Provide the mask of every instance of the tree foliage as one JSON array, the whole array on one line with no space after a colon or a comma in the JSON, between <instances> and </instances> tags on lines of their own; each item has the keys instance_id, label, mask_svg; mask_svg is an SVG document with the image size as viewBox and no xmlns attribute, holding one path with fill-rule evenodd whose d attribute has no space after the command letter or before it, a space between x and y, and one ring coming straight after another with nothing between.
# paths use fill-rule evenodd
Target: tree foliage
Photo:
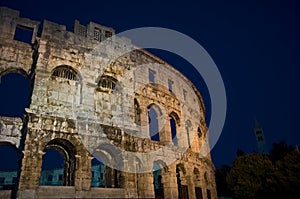
<instances>
[{"instance_id":1,"label":"tree foliage","mask_svg":"<svg viewBox=\"0 0 300 199\"><path fill-rule=\"evenodd\" d=\"M234 198L241 199L268 198L285 198L292 199L300 198L300 154L299 150L285 144L285 142L280 142L278 143L274 143L269 156L255 153L251 154L241 155L234 160L233 165L229 172L227 172L226 180Z\"/></svg>"},{"instance_id":2,"label":"tree foliage","mask_svg":"<svg viewBox=\"0 0 300 199\"><path fill-rule=\"evenodd\" d=\"M223 196L230 197L232 196L232 193L228 186L226 179L227 176L231 169L231 167L227 165L224 165L220 168L216 169L215 175L217 187L217 192L219 196Z\"/></svg>"},{"instance_id":3,"label":"tree foliage","mask_svg":"<svg viewBox=\"0 0 300 199\"><path fill-rule=\"evenodd\" d=\"M237 157L234 162L232 168L227 177L227 181L230 188L233 192L235 198L239 198L252 199L258 198L258 194L266 189L268 189L268 185L272 183L274 174L274 168L269 158L265 156L258 154L249 154Z\"/></svg>"}]
</instances>

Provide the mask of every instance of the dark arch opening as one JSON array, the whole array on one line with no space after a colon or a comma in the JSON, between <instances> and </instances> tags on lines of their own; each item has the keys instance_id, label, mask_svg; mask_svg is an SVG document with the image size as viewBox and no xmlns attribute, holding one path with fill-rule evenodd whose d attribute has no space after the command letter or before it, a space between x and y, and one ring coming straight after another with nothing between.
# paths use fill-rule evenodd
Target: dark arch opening
<instances>
[{"instance_id":1,"label":"dark arch opening","mask_svg":"<svg viewBox=\"0 0 300 199\"><path fill-rule=\"evenodd\" d=\"M107 144L101 144L100 146L95 149L92 155L95 157L93 161L96 162L94 163L100 162L102 165L99 172L103 173L103 179L100 185L105 187L108 188L122 188L126 185L124 185L124 180L122 172L114 168L121 168L124 166L123 163L124 162L122 156L120 156L121 152L119 148L113 147L111 145Z\"/></svg>"},{"instance_id":2,"label":"dark arch opening","mask_svg":"<svg viewBox=\"0 0 300 199\"><path fill-rule=\"evenodd\" d=\"M45 148L45 153L43 157L41 174L40 181L40 185L64 186L74 186L75 166L76 163L75 154L76 153L73 145L69 141L61 139L54 139L47 144Z\"/></svg>"},{"instance_id":3,"label":"dark arch opening","mask_svg":"<svg viewBox=\"0 0 300 199\"><path fill-rule=\"evenodd\" d=\"M21 160L22 156L20 151L14 146L9 143L3 142L1 143L0 144L0 155L1 159L0 170L0 190L16 190L18 183L19 178L18 173L20 168Z\"/></svg>"},{"instance_id":4,"label":"dark arch opening","mask_svg":"<svg viewBox=\"0 0 300 199\"><path fill-rule=\"evenodd\" d=\"M2 116L19 117L23 117L24 111L26 107L28 107L30 99L30 82L28 78L24 75L23 75L18 72L17 72L11 71L13 72L5 73L2 77L1 75L0 84L0 91L1 95L0 102L0 115Z\"/></svg>"},{"instance_id":5,"label":"dark arch opening","mask_svg":"<svg viewBox=\"0 0 300 199\"><path fill-rule=\"evenodd\" d=\"M172 115L170 115L170 124L172 137L172 141L175 146L178 146L177 131L176 121Z\"/></svg>"},{"instance_id":6,"label":"dark arch opening","mask_svg":"<svg viewBox=\"0 0 300 199\"><path fill-rule=\"evenodd\" d=\"M63 184L64 169L63 166L64 162L64 158L57 150L53 149L48 149L46 150L45 151L45 155L43 156L42 169L40 180L40 185L45 185L50 186L48 185L57 186L62 186Z\"/></svg>"},{"instance_id":7,"label":"dark arch opening","mask_svg":"<svg viewBox=\"0 0 300 199\"><path fill-rule=\"evenodd\" d=\"M92 174L91 187L105 187L106 183L105 178L105 166L102 161L98 160L97 158L93 158L92 161Z\"/></svg>"},{"instance_id":8,"label":"dark arch opening","mask_svg":"<svg viewBox=\"0 0 300 199\"><path fill-rule=\"evenodd\" d=\"M79 73L74 69L70 66L66 65L60 65L62 66L57 66L52 72L52 77L58 77L71 80L76 81L78 81L78 83L81 79Z\"/></svg>"},{"instance_id":9,"label":"dark arch opening","mask_svg":"<svg viewBox=\"0 0 300 199\"><path fill-rule=\"evenodd\" d=\"M162 115L160 113L159 107L156 105L151 105L147 107L148 109L148 116L149 128L149 132L151 140L158 141L160 141L159 130L159 125L158 116Z\"/></svg>"},{"instance_id":10,"label":"dark arch opening","mask_svg":"<svg viewBox=\"0 0 300 199\"><path fill-rule=\"evenodd\" d=\"M141 125L141 115L140 117L141 110L138 102L137 99L134 99L134 114L135 122L137 125Z\"/></svg>"},{"instance_id":11,"label":"dark arch opening","mask_svg":"<svg viewBox=\"0 0 300 199\"><path fill-rule=\"evenodd\" d=\"M190 133L190 129L192 125L191 121L189 120L187 120L186 123L185 127L186 129L187 143L187 147L189 147L190 149L191 144Z\"/></svg>"},{"instance_id":12,"label":"dark arch opening","mask_svg":"<svg viewBox=\"0 0 300 199\"><path fill-rule=\"evenodd\" d=\"M164 193L162 181L162 169L160 165L156 162L154 162L153 167L153 181L155 194L155 198L158 199L163 199L164 197Z\"/></svg>"},{"instance_id":13,"label":"dark arch opening","mask_svg":"<svg viewBox=\"0 0 300 199\"><path fill-rule=\"evenodd\" d=\"M186 172L184 166L181 164L177 164L176 167L177 187L178 185L178 195L179 197L177 198L188 198L188 187L187 185L183 185L181 181L182 177L183 179Z\"/></svg>"}]
</instances>

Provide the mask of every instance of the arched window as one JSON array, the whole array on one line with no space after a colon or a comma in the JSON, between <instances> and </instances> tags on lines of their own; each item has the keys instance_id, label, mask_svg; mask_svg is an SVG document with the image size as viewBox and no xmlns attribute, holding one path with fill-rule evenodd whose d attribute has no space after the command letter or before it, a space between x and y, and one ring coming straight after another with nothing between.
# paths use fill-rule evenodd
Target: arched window
<instances>
[{"instance_id":1,"label":"arched window","mask_svg":"<svg viewBox=\"0 0 300 199\"><path fill-rule=\"evenodd\" d=\"M40 185L70 186L74 186L75 182L75 166L76 162L75 153L75 148L69 141L62 139L54 139L47 144L45 148L45 153L43 157L42 164L42 168L40 180ZM49 181L49 176L52 175L52 181ZM62 175L62 177L59 176Z\"/></svg>"},{"instance_id":2,"label":"arched window","mask_svg":"<svg viewBox=\"0 0 300 199\"><path fill-rule=\"evenodd\" d=\"M188 187L187 185L183 185L181 181L183 180L181 179L184 179L186 172L184 166L181 164L177 164L176 167L177 186L178 188L178 195L179 197L177 198L188 198Z\"/></svg>"},{"instance_id":3,"label":"arched window","mask_svg":"<svg viewBox=\"0 0 300 199\"><path fill-rule=\"evenodd\" d=\"M195 181L200 181L200 173L198 169L196 168L194 168L193 174L194 172L194 177Z\"/></svg>"},{"instance_id":4,"label":"arched window","mask_svg":"<svg viewBox=\"0 0 300 199\"><path fill-rule=\"evenodd\" d=\"M170 115L170 124L172 137L172 141L175 146L178 146L177 134L176 122L174 118L172 118L174 117Z\"/></svg>"},{"instance_id":5,"label":"arched window","mask_svg":"<svg viewBox=\"0 0 300 199\"><path fill-rule=\"evenodd\" d=\"M201 138L202 136L202 132L200 128L198 126L197 133L198 137Z\"/></svg>"},{"instance_id":6,"label":"arched window","mask_svg":"<svg viewBox=\"0 0 300 199\"><path fill-rule=\"evenodd\" d=\"M178 146L177 128L178 127L180 123L178 115L174 112L173 112L169 115L170 121L170 127L172 138L172 143L176 146Z\"/></svg>"},{"instance_id":7,"label":"arched window","mask_svg":"<svg viewBox=\"0 0 300 199\"><path fill-rule=\"evenodd\" d=\"M105 187L106 184L105 179L105 165L100 161L96 158L95 157L92 161L92 178L91 187Z\"/></svg>"},{"instance_id":8,"label":"arched window","mask_svg":"<svg viewBox=\"0 0 300 199\"><path fill-rule=\"evenodd\" d=\"M152 105L148 106L148 114L149 128L149 132L151 140L158 141L160 141L159 130L159 125L158 116L160 116L159 110L160 110L158 106L156 105Z\"/></svg>"},{"instance_id":9,"label":"arched window","mask_svg":"<svg viewBox=\"0 0 300 199\"><path fill-rule=\"evenodd\" d=\"M77 72L71 67L66 65L64 65L56 67L52 73L53 78L54 77L58 77L71 80L76 81L80 81L80 78Z\"/></svg>"},{"instance_id":10,"label":"arched window","mask_svg":"<svg viewBox=\"0 0 300 199\"><path fill-rule=\"evenodd\" d=\"M157 162L154 162L153 167L153 181L155 194L155 198L164 198L164 193L162 181L162 169L158 164Z\"/></svg>"},{"instance_id":11,"label":"arched window","mask_svg":"<svg viewBox=\"0 0 300 199\"><path fill-rule=\"evenodd\" d=\"M140 117L141 110L138 102L135 98L134 101L134 108L135 122L137 125L140 125L141 119L141 115Z\"/></svg>"},{"instance_id":12,"label":"arched window","mask_svg":"<svg viewBox=\"0 0 300 199\"><path fill-rule=\"evenodd\" d=\"M60 175L63 176L64 170L63 168L64 158L57 150L51 149L46 149L43 157L41 177L40 178L40 185L44 185L61 186L63 185L63 177L59 177ZM56 177L55 175L56 173Z\"/></svg>"},{"instance_id":13,"label":"arched window","mask_svg":"<svg viewBox=\"0 0 300 199\"><path fill-rule=\"evenodd\" d=\"M188 147L192 146L191 145L190 136L190 129L192 126L192 124L190 120L187 120L186 122L186 126L184 127L186 127L187 141Z\"/></svg>"},{"instance_id":14,"label":"arched window","mask_svg":"<svg viewBox=\"0 0 300 199\"><path fill-rule=\"evenodd\" d=\"M81 78L78 72L73 69L72 67L65 65L60 65L62 66L57 66L52 72L52 73L49 86L47 90L48 102L52 106L57 106L57 105L62 103L67 106L69 107L74 105L78 105L82 103L82 93Z\"/></svg>"},{"instance_id":15,"label":"arched window","mask_svg":"<svg viewBox=\"0 0 300 199\"><path fill-rule=\"evenodd\" d=\"M117 81L116 79L110 76L102 76L99 81L98 83L98 87L99 86L101 90L114 90L116 85Z\"/></svg>"}]
</instances>

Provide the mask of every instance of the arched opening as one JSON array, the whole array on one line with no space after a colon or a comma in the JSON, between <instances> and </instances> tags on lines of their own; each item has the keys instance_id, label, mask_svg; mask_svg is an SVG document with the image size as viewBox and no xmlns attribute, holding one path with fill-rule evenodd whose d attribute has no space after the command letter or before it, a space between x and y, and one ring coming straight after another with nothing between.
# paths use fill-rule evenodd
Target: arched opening
<instances>
[{"instance_id":1,"label":"arched opening","mask_svg":"<svg viewBox=\"0 0 300 199\"><path fill-rule=\"evenodd\" d=\"M193 173L195 188L196 199L203 199L202 188L201 189L200 178L200 173L198 169L196 168L194 168Z\"/></svg>"},{"instance_id":2,"label":"arched opening","mask_svg":"<svg viewBox=\"0 0 300 199\"><path fill-rule=\"evenodd\" d=\"M187 147L190 147L191 146L190 135L190 130L192 126L192 124L190 120L187 120L186 123L185 127L186 129L187 143Z\"/></svg>"},{"instance_id":3,"label":"arched opening","mask_svg":"<svg viewBox=\"0 0 300 199\"><path fill-rule=\"evenodd\" d=\"M19 117L23 117L24 111L26 107L28 107L30 99L30 82L28 78L26 76L16 72L10 72L1 76L0 83L0 91L1 95L0 102L0 115L2 116Z\"/></svg>"},{"instance_id":4,"label":"arched opening","mask_svg":"<svg viewBox=\"0 0 300 199\"><path fill-rule=\"evenodd\" d=\"M20 164L22 156L20 151L18 151L16 147L11 145L10 143L3 142L1 143L0 144L0 155L1 159L0 170L0 190L15 190L17 186L18 182L19 179L18 174L20 168Z\"/></svg>"},{"instance_id":5,"label":"arched opening","mask_svg":"<svg viewBox=\"0 0 300 199\"><path fill-rule=\"evenodd\" d=\"M64 158L57 150L53 149L48 149L46 150L42 160L42 170L40 178L40 185L55 186L61 186L63 185L64 167Z\"/></svg>"},{"instance_id":6,"label":"arched opening","mask_svg":"<svg viewBox=\"0 0 300 199\"><path fill-rule=\"evenodd\" d=\"M42 167L40 179L40 185L63 186L74 186L75 163L76 163L74 146L68 141L63 139L53 139L46 145L42 161Z\"/></svg>"},{"instance_id":7,"label":"arched opening","mask_svg":"<svg viewBox=\"0 0 300 199\"><path fill-rule=\"evenodd\" d=\"M106 183L105 178L105 166L101 160L100 162L97 158L93 158L92 163L92 176L91 187L105 187Z\"/></svg>"},{"instance_id":8,"label":"arched opening","mask_svg":"<svg viewBox=\"0 0 300 199\"><path fill-rule=\"evenodd\" d=\"M178 146L177 129L177 126L178 128L180 122L179 119L178 115L176 113L172 112L169 116L170 119L169 123L170 121L170 126L172 138L172 143L176 146Z\"/></svg>"},{"instance_id":9,"label":"arched opening","mask_svg":"<svg viewBox=\"0 0 300 199\"><path fill-rule=\"evenodd\" d=\"M81 104L82 100L82 92L81 77L77 71L70 66L65 65L61 65L54 68L51 75L48 89L49 103L53 105L64 103L67 106L71 106ZM59 101L61 103L56 103Z\"/></svg>"},{"instance_id":10,"label":"arched opening","mask_svg":"<svg viewBox=\"0 0 300 199\"><path fill-rule=\"evenodd\" d=\"M162 169L158 163L156 162L154 162L153 167L153 180L155 196L156 199L163 199L164 197L164 193L162 181Z\"/></svg>"},{"instance_id":11,"label":"arched opening","mask_svg":"<svg viewBox=\"0 0 300 199\"><path fill-rule=\"evenodd\" d=\"M117 149L108 144L102 144L102 145L94 150L93 154L94 158L91 165L100 164L99 168L98 168L97 172L99 172L100 178L100 182L98 187L113 188L123 188L124 186L124 177L122 172L114 168L122 168L123 166L123 160L121 156L118 156L120 153L119 149ZM93 172L93 167L92 170ZM96 174L95 172L94 175Z\"/></svg>"},{"instance_id":12,"label":"arched opening","mask_svg":"<svg viewBox=\"0 0 300 199\"><path fill-rule=\"evenodd\" d=\"M170 115L170 123L172 138L172 143L176 146L178 146L177 134L176 122L174 118Z\"/></svg>"},{"instance_id":13,"label":"arched opening","mask_svg":"<svg viewBox=\"0 0 300 199\"><path fill-rule=\"evenodd\" d=\"M149 106L148 107L148 114L149 128L149 132L151 140L158 141L160 141L159 130L159 123L158 118L160 115L158 111L159 107L156 105L151 105Z\"/></svg>"},{"instance_id":14,"label":"arched opening","mask_svg":"<svg viewBox=\"0 0 300 199\"><path fill-rule=\"evenodd\" d=\"M115 89L117 83L117 79L113 78L115 77L107 76L102 76L99 81L98 83L98 87L100 90L101 91L111 91Z\"/></svg>"},{"instance_id":15,"label":"arched opening","mask_svg":"<svg viewBox=\"0 0 300 199\"><path fill-rule=\"evenodd\" d=\"M57 67L52 71L52 77L57 77L61 78L75 81L79 82L80 81L80 77L78 73L71 67L66 65L62 65Z\"/></svg>"},{"instance_id":16,"label":"arched opening","mask_svg":"<svg viewBox=\"0 0 300 199\"><path fill-rule=\"evenodd\" d=\"M137 125L141 125L141 115L140 117L141 110L138 102L137 99L134 99L134 114L135 122Z\"/></svg>"},{"instance_id":17,"label":"arched opening","mask_svg":"<svg viewBox=\"0 0 300 199\"><path fill-rule=\"evenodd\" d=\"M183 165L182 164L178 164L177 166L176 164L176 175L177 179L178 193L178 198L181 199L188 199L188 186L182 183L182 182L184 178L184 176L186 172Z\"/></svg>"}]
</instances>

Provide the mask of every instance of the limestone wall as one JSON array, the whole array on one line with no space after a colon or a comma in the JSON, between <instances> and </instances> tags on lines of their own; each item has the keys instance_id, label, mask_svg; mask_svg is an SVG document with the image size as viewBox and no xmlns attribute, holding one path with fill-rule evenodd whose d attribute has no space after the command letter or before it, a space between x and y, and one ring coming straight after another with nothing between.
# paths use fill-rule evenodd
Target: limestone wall
<instances>
[{"instance_id":1,"label":"limestone wall","mask_svg":"<svg viewBox=\"0 0 300 199\"><path fill-rule=\"evenodd\" d=\"M26 111L26 135L19 186L19 198L80 197L155 197L152 169L155 160L162 170L161 181L165 198L176 198L188 194L190 199L196 198L196 187L201 188L202 197L207 199L207 193L211 192L211 198L217 198L214 176L214 168L209 153L202 156L199 152L204 150L209 151L204 103L200 94L192 83L182 74L164 61L148 52L135 46L126 38L110 37L115 34L114 29L90 22L86 27L75 20L74 32L67 30L65 26L45 20L39 34L37 34L39 22L19 17L19 12L6 8L0 8L0 38L0 70L3 74L14 70L28 76L33 86L30 106ZM43 187L39 185L43 154L47 148L57 149L64 154L65 187ZM117 185L111 175L116 175L122 188L107 189L91 188L91 168L92 152L97 152L104 159L111 160L113 166L121 166L122 171L110 170L107 166L105 170L111 172L107 179L112 187ZM24 124L20 120L0 118L1 139L8 139L18 147L20 143L20 127ZM148 107L153 105L159 113L158 119L160 141L151 140L149 133ZM149 155L140 159L133 157L124 159L122 150L138 153L146 153L163 149L161 156L156 160L151 159ZM32 32L32 40L26 43L14 40L17 27L25 27ZM176 120L178 146L172 142L170 117ZM147 173L124 172L132 166L138 171L139 167L145 166ZM117 150L113 154L110 146L116 146ZM149 76L149 71L155 75L154 81Z\"/></svg>"}]
</instances>

